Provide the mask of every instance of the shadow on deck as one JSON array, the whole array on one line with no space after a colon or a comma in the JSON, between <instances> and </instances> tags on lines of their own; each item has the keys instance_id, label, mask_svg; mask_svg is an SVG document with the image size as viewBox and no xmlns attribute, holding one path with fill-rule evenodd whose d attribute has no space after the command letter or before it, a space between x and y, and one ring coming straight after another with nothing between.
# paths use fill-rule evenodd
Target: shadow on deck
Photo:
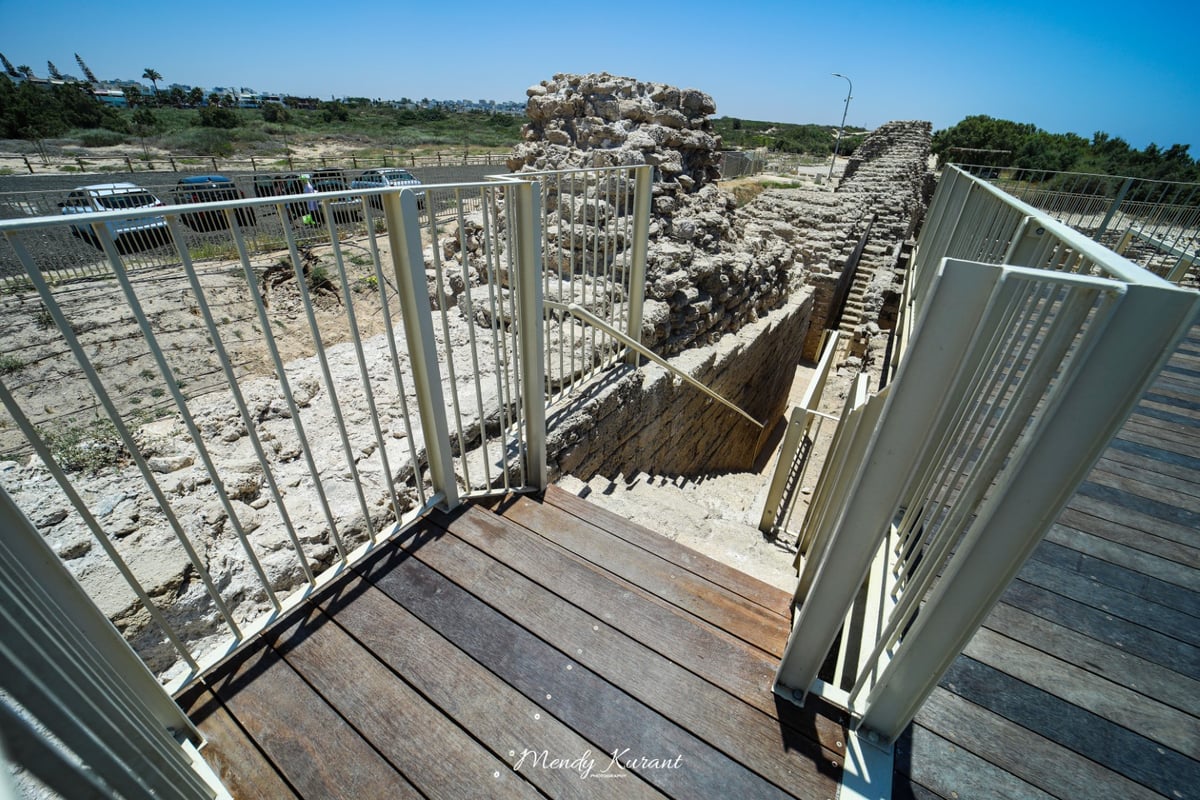
<instances>
[{"instance_id":1,"label":"shadow on deck","mask_svg":"<svg viewBox=\"0 0 1200 800\"><path fill-rule=\"evenodd\" d=\"M777 700L770 687L790 627L789 595L552 487L542 498L516 497L488 509L472 505L449 515L436 513L265 633L260 641L218 667L177 699L210 741L203 752L235 797L445 797L712 798L835 797L845 744L844 714L813 699L805 710Z\"/></svg>"}]
</instances>

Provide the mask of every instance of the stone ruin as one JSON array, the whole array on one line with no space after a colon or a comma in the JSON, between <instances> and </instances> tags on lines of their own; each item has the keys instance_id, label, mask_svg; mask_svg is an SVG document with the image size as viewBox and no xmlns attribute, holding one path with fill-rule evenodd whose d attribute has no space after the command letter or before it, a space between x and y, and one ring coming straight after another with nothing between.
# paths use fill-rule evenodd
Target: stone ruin
<instances>
[{"instance_id":1,"label":"stone ruin","mask_svg":"<svg viewBox=\"0 0 1200 800\"><path fill-rule=\"evenodd\" d=\"M585 75L560 75L529 88L524 141L515 148L507 163L513 173L583 167L650 165L655 169L642 341L666 356L690 347L708 344L781 306L788 292L788 271L795 254L785 239L744 234L745 221L737 211L734 197L716 186L721 141L708 117L716 111L712 97L699 91L601 73Z\"/></svg>"},{"instance_id":2,"label":"stone ruin","mask_svg":"<svg viewBox=\"0 0 1200 800\"><path fill-rule=\"evenodd\" d=\"M782 413L795 363L816 359L823 329L839 326L849 334L838 360L853 371L879 361L898 306L906 254L933 189L928 164L931 129L927 122L891 122L874 131L860 146L835 190L769 189L743 208L716 183L721 143L708 118L716 109L711 97L701 92L601 73L557 76L527 89L529 122L507 165L515 172L598 166L652 165L654 176L642 339L662 355L680 357L679 364L758 418L772 421ZM728 413L692 389L677 389L658 367L646 366L620 374L552 425L548 443L552 474L570 473L585 480L593 475L625 473L696 474L713 469L745 469L758 453L760 439L729 424ZM549 227L571 223L574 210L558 207Z\"/></svg>"}]
</instances>

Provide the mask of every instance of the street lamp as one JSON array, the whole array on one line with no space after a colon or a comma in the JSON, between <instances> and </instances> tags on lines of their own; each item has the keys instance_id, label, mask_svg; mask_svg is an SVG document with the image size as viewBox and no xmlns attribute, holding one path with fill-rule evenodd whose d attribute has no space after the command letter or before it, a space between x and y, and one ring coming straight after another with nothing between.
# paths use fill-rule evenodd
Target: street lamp
<instances>
[{"instance_id":1,"label":"street lamp","mask_svg":"<svg viewBox=\"0 0 1200 800\"><path fill-rule=\"evenodd\" d=\"M842 78L848 81L849 87L845 102L843 117L835 145L835 149L830 167L829 178L831 181L833 169L840 149L840 142L842 138L849 104L852 92L852 82L847 76L836 73L832 73L833 76Z\"/></svg>"}]
</instances>

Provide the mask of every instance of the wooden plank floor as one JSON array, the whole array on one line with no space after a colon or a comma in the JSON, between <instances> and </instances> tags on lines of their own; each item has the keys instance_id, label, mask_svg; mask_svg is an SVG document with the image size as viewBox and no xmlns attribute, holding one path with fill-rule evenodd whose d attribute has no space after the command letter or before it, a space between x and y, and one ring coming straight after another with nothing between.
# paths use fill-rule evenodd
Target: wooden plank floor
<instances>
[{"instance_id":1,"label":"wooden plank floor","mask_svg":"<svg viewBox=\"0 0 1200 800\"><path fill-rule=\"evenodd\" d=\"M789 628L788 595L553 488L542 498L514 497L490 509L475 506L432 517L267 632L259 642L222 664L178 699L210 741L203 752L236 797L613 798L834 798L840 777L845 729L841 712L815 703L803 710L776 700L769 687Z\"/></svg>"},{"instance_id":2,"label":"wooden plank floor","mask_svg":"<svg viewBox=\"0 0 1200 800\"><path fill-rule=\"evenodd\" d=\"M897 798L1191 798L1200 797L1200 325L1192 330L1048 535L897 745L893 796Z\"/></svg>"}]
</instances>

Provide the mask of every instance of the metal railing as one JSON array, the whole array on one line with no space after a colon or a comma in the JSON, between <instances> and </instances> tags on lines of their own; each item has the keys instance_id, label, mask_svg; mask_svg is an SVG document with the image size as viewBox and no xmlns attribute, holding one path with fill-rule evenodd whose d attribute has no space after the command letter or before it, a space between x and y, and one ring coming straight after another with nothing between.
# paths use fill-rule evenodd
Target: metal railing
<instances>
[{"instance_id":1,"label":"metal railing","mask_svg":"<svg viewBox=\"0 0 1200 800\"><path fill-rule=\"evenodd\" d=\"M127 198L138 197L137 204L145 206L143 230L120 235L121 252L130 267L170 265L179 261L174 248L166 237L161 211L154 204L190 203L198 190L201 198L229 200L238 195L263 199L263 203L241 205L235 218L249 252L256 254L285 250L290 237L302 246L329 244L326 219L332 220L341 239L365 235L369 226L376 234L386 231L387 220L378 195L348 189L356 174L334 170L326 176L315 175L317 194L303 194L302 173L222 175L226 182L194 190L181 186L173 179L143 181L129 188L105 189L106 182L76 179L66 188L0 193L0 219L26 219L31 217L67 215L70 211L116 207ZM112 274L99 240L92 236L76 211L71 237L60 239L49 238L40 243L43 271L56 283ZM187 247L200 260L237 257L223 214L209 210L182 214L180 232ZM419 199L423 225L427 214L443 222L455 219L461 201L451 190L431 189ZM31 286L11 248L0 246L0 292L23 291ZM480 211L478 198L464 199L467 212ZM375 212L369 220L362 198L366 197Z\"/></svg>"},{"instance_id":2,"label":"metal railing","mask_svg":"<svg viewBox=\"0 0 1200 800\"><path fill-rule=\"evenodd\" d=\"M6 256L21 267L24 290L4 296L0 366L0 449L33 454L26 468L7 462L0 474L0 517L8 534L44 548L47 535L92 594L80 622L69 613L60 625L85 625L84 639L108 642L94 674L115 683L140 658L151 686L176 691L434 507L452 508L468 498L545 488L546 406L613 360L637 357L649 211L650 168L583 169L463 184L347 191L0 221ZM161 785L188 760L173 751L172 738L197 738L184 717L121 710L121 693L95 684L115 713L139 715L139 742L164 752ZM90 742L104 727L104 713L84 722L71 716L69 697L93 677L72 673L76 653L68 670L52 679L42 723ZM317 224L281 225L279 247L257 251L248 244L259 219L296 201ZM102 278L64 279L61 253L82 237L102 255ZM0 689L24 700L39 697L26 679L37 667L0 647ZM86 746L75 755L122 782L144 771L135 758ZM572 315L589 320L589 358L557 327ZM75 585L58 563L30 584ZM28 735L27 727L0 705L0 730ZM59 751L34 743L41 766L54 773ZM543 291L568 303L567 312L546 313ZM201 246L187 222L197 215L207 221ZM87 770L74 771L63 785L88 786ZM352 208L361 220L338 219Z\"/></svg>"},{"instance_id":3,"label":"metal railing","mask_svg":"<svg viewBox=\"0 0 1200 800\"><path fill-rule=\"evenodd\" d=\"M30 449L57 483L74 525L112 559L104 573L126 578L128 592L107 591L105 607L159 673L181 660L173 674L180 683L287 609L289 592L310 592L433 504L454 505L463 497L544 485L545 371L539 337L526 329L542 325L538 186L523 180L428 188L454 207L454 221L441 225L419 210L415 193L380 190L354 193L367 224L348 237L328 213L324 215L324 245L310 245L286 228L283 251L252 256L236 215L268 206L269 200L230 201L201 207L228 222L218 235L234 257L196 260L182 219L199 206L161 207L163 248L177 257L170 267L144 263L121 242L134 211L88 214L87 223L105 255L111 280L81 284L53 284L55 247L70 239L78 220L55 217L0 223L0 229L35 293L10 305L6 351L0 387L8 449ZM162 585L143 585L145 570L111 509L97 508L97 486L115 486L130 506L156 512L136 519L137 540L154 543L204 588L199 595L162 603ZM214 528L241 543L226 569L246 579L232 589L203 552ZM201 643L190 632L205 614L220 620L221 636L207 630ZM32 499L19 480L9 487L18 504ZM210 505L207 524L195 522L199 500ZM325 209L351 192L319 196ZM20 331L31 331L37 341L18 347ZM202 647L230 636L206 657ZM113 315L104 323L90 316L100 311ZM40 381L27 375L44 362ZM63 405L73 414L47 416Z\"/></svg>"},{"instance_id":4,"label":"metal railing","mask_svg":"<svg viewBox=\"0 0 1200 800\"><path fill-rule=\"evenodd\" d=\"M869 739L889 743L900 734L1066 503L1200 311L1200 295L1162 280L1033 208L958 169L948 168L937 189L914 262L908 312L916 321L894 381L874 397L856 396L844 415L804 523L796 619L777 677L777 692L800 700L812 690L846 706ZM836 668L822 672L823 662L841 636Z\"/></svg>"},{"instance_id":5,"label":"metal railing","mask_svg":"<svg viewBox=\"0 0 1200 800\"><path fill-rule=\"evenodd\" d=\"M1200 184L1117 176L958 164L958 169L989 181L1009 194L1038 209L1171 282L1200 286L1200 273L1193 268L1200 253Z\"/></svg>"}]
</instances>

